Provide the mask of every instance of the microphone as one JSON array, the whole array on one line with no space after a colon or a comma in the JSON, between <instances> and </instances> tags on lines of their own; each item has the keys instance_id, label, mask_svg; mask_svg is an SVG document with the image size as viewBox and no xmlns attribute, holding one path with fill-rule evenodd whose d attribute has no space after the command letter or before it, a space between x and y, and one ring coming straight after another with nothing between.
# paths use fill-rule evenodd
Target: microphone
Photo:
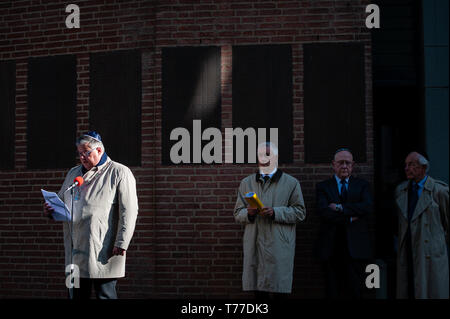
<instances>
[{"instance_id":1,"label":"microphone","mask_svg":"<svg viewBox=\"0 0 450 319\"><path fill-rule=\"evenodd\" d=\"M65 192L66 192L77 186L81 186L84 182L84 180L81 176L77 176L74 180L74 182L71 186L67 188Z\"/></svg>"}]
</instances>

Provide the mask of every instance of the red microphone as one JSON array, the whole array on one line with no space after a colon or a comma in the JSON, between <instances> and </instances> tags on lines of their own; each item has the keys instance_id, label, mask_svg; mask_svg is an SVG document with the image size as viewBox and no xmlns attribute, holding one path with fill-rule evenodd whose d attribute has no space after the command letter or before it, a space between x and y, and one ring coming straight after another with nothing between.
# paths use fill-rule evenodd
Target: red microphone
<instances>
[{"instance_id":1,"label":"red microphone","mask_svg":"<svg viewBox=\"0 0 450 319\"><path fill-rule=\"evenodd\" d=\"M78 186L81 186L84 182L84 181L83 177L79 176L77 176L74 180L74 185L76 182Z\"/></svg>"},{"instance_id":2,"label":"red microphone","mask_svg":"<svg viewBox=\"0 0 450 319\"><path fill-rule=\"evenodd\" d=\"M77 186L81 186L84 182L84 180L81 176L77 176L74 180L74 183L64 192L66 192Z\"/></svg>"}]
</instances>

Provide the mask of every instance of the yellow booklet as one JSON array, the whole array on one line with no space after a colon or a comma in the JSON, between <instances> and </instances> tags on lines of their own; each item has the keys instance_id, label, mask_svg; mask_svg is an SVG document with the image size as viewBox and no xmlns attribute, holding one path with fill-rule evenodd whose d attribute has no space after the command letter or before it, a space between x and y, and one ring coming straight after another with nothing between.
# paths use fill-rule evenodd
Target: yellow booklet
<instances>
[{"instance_id":1,"label":"yellow booklet","mask_svg":"<svg viewBox=\"0 0 450 319\"><path fill-rule=\"evenodd\" d=\"M245 194L244 198L251 207L260 209L264 208L264 206L258 197L256 193L252 192L248 192L250 193Z\"/></svg>"}]
</instances>

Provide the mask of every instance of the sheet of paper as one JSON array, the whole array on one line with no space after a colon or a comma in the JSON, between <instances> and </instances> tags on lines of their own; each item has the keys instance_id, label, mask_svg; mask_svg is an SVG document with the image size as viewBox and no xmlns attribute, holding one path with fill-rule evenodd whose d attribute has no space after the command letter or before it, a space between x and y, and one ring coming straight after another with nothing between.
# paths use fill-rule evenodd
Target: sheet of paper
<instances>
[{"instance_id":1,"label":"sheet of paper","mask_svg":"<svg viewBox=\"0 0 450 319\"><path fill-rule=\"evenodd\" d=\"M54 210L52 214L53 219L57 221L70 221L71 217L67 205L59 198L57 194L53 192L49 192L42 189L41 190L46 203L51 206Z\"/></svg>"}]
</instances>

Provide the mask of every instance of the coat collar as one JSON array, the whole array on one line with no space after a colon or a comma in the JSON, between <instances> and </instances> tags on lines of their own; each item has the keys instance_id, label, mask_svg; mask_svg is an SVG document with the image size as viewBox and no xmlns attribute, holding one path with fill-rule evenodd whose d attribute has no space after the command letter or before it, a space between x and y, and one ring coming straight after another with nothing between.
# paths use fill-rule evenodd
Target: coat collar
<instances>
[{"instance_id":1,"label":"coat collar","mask_svg":"<svg viewBox=\"0 0 450 319\"><path fill-rule=\"evenodd\" d=\"M401 186L399 190L399 193L396 199L397 206L399 207L400 212L406 220L408 219L407 215L408 197L408 192L409 182L404 182Z\"/></svg>"},{"instance_id":2,"label":"coat collar","mask_svg":"<svg viewBox=\"0 0 450 319\"><path fill-rule=\"evenodd\" d=\"M272 175L271 182L277 182L281 177L283 173L280 169L277 169L277 170L273 176ZM255 179L257 183L260 182L261 182L261 175L258 170L258 172L256 174Z\"/></svg>"},{"instance_id":3,"label":"coat collar","mask_svg":"<svg viewBox=\"0 0 450 319\"><path fill-rule=\"evenodd\" d=\"M333 176L330 180L332 185L332 187L331 187L335 200L338 200L339 198L339 191L337 181L334 175Z\"/></svg>"},{"instance_id":4,"label":"coat collar","mask_svg":"<svg viewBox=\"0 0 450 319\"><path fill-rule=\"evenodd\" d=\"M434 187L434 180L429 175L425 183L421 194L418 201L411 220L412 221L419 217L429 206L432 202L432 191ZM401 213L407 221L408 197L408 190L411 184L411 180L407 182L403 183L400 189L400 193L397 198L396 201Z\"/></svg>"},{"instance_id":5,"label":"coat collar","mask_svg":"<svg viewBox=\"0 0 450 319\"><path fill-rule=\"evenodd\" d=\"M106 157L106 161L101 164L94 167L90 170L83 174L84 181L84 185L87 186L100 176L106 171L107 171L113 162L112 161L109 157ZM82 166L81 164L81 168L85 168Z\"/></svg>"},{"instance_id":6,"label":"coat collar","mask_svg":"<svg viewBox=\"0 0 450 319\"><path fill-rule=\"evenodd\" d=\"M106 153L107 152L104 152L99 162L94 168L98 170L101 166L105 164L109 158L108 157ZM81 171L83 175L87 173L88 170L82 165L81 166Z\"/></svg>"},{"instance_id":7,"label":"coat collar","mask_svg":"<svg viewBox=\"0 0 450 319\"><path fill-rule=\"evenodd\" d=\"M434 184L434 182L428 177L424 185L424 187L417 203L415 210L411 219L411 221L412 221L417 218L431 205L432 201L432 191Z\"/></svg>"}]
</instances>

